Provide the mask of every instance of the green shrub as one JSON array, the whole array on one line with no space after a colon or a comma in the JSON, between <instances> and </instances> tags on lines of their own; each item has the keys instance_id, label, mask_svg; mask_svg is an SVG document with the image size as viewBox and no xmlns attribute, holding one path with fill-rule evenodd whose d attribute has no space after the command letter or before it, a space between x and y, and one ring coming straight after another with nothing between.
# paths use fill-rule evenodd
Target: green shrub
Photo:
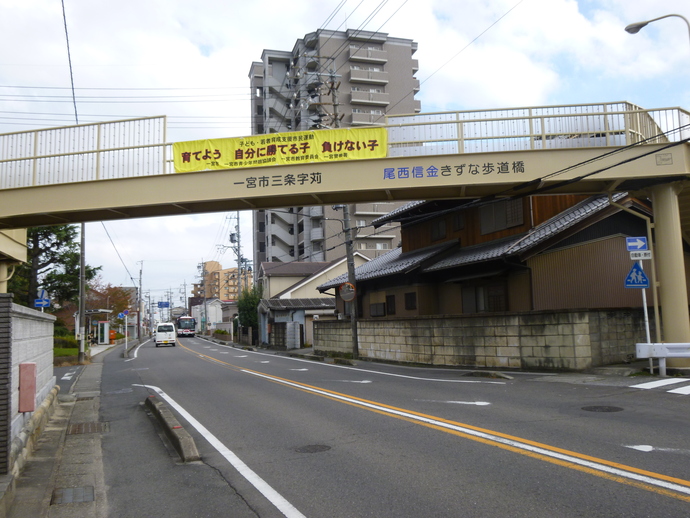
<instances>
[{"instance_id":1,"label":"green shrub","mask_svg":"<svg viewBox=\"0 0 690 518\"><path fill-rule=\"evenodd\" d=\"M54 336L54 348L78 348L79 345L76 339L72 336Z\"/></svg>"},{"instance_id":2,"label":"green shrub","mask_svg":"<svg viewBox=\"0 0 690 518\"><path fill-rule=\"evenodd\" d=\"M215 330L214 334L228 335L230 333L226 330L222 329L218 329L216 330Z\"/></svg>"}]
</instances>

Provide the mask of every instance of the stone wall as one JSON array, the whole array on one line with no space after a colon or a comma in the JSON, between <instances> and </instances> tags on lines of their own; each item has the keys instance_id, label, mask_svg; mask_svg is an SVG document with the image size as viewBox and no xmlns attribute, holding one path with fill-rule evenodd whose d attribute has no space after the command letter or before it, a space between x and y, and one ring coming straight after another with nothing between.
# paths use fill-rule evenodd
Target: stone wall
<instances>
[{"instance_id":1,"label":"stone wall","mask_svg":"<svg viewBox=\"0 0 690 518\"><path fill-rule=\"evenodd\" d=\"M449 316L378 320L359 320L358 325L359 347L360 358L407 363L486 368L503 368L578 371L597 366L623 362L635 355L635 343L646 341L642 309L623 309L619 310L595 310L540 312L461 316ZM320 354L346 354L351 352L350 321L321 321L314 323L314 350Z\"/></svg>"},{"instance_id":2,"label":"stone wall","mask_svg":"<svg viewBox=\"0 0 690 518\"><path fill-rule=\"evenodd\" d=\"M57 382L53 373L53 333L55 317L23 306L12 304L11 309L12 348L11 387L11 436L15 437L27 423L33 413L18 413L18 390L19 364L31 362L37 364L36 397L36 409L42 403Z\"/></svg>"}]
</instances>

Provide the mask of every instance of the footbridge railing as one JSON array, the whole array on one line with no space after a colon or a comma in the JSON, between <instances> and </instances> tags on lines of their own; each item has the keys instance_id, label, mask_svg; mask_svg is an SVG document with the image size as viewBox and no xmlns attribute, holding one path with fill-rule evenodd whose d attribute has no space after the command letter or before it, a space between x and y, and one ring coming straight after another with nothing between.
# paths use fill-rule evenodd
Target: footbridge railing
<instances>
[{"instance_id":1,"label":"footbridge railing","mask_svg":"<svg viewBox=\"0 0 690 518\"><path fill-rule=\"evenodd\" d=\"M644 143L655 144L678 141L690 137L690 113L679 108L644 109L627 102L464 111L388 116L384 125L388 135L388 157L414 156L617 146ZM171 144L166 141L166 117L160 116L0 134L0 189L5 189L170 174L174 173Z\"/></svg>"}]
</instances>

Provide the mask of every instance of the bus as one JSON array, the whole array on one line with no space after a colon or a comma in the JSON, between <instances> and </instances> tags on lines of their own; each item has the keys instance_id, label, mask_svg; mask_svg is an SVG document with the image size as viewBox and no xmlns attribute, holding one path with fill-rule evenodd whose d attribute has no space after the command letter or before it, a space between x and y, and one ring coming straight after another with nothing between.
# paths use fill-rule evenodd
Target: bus
<instances>
[{"instance_id":1,"label":"bus","mask_svg":"<svg viewBox=\"0 0 690 518\"><path fill-rule=\"evenodd\" d=\"M194 337L195 335L196 322L195 318L188 316L180 316L175 321L177 332L178 337L182 336L187 337Z\"/></svg>"}]
</instances>

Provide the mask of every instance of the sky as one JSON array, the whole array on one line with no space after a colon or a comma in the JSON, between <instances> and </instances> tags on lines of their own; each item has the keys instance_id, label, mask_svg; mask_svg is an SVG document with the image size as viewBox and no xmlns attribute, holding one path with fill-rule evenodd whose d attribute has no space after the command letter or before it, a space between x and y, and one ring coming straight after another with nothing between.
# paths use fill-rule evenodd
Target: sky
<instances>
[{"instance_id":1,"label":"sky","mask_svg":"<svg viewBox=\"0 0 690 518\"><path fill-rule=\"evenodd\" d=\"M220 0L63 0L49 0L0 0L0 134L57 126L149 116L168 116L168 142L250 135L250 95L248 74L252 61L260 60L263 49L292 50L295 40L318 29L380 31L418 43L420 93L416 96L425 112L628 101L646 108L679 107L690 111L690 27L679 17L659 19L632 36L623 30L628 24L675 13L690 19L688 0L470 0L321 0L255 0L251 2ZM213 259L227 268L236 266L228 235L236 223L236 213L207 214L86 224L86 263L101 267L102 281L116 286L137 286L141 275L143 289L154 301L170 299L177 306L199 280L198 264ZM243 256L251 259L251 213L240 214ZM160 247L160 236L173 246ZM76 102L72 98L72 80Z\"/></svg>"}]
</instances>

